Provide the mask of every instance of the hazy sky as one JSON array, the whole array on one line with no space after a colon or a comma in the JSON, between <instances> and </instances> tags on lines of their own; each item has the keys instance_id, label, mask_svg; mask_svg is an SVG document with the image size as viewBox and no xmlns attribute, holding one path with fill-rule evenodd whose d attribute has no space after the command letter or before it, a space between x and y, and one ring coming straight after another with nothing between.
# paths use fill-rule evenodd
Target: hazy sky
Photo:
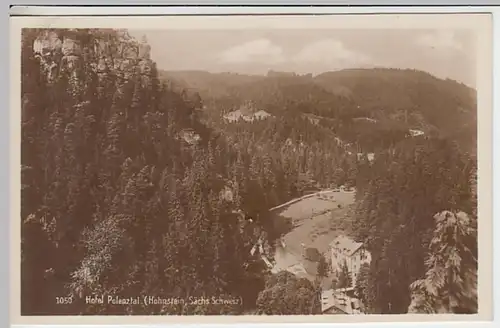
<instances>
[{"instance_id":1,"label":"hazy sky","mask_svg":"<svg viewBox=\"0 0 500 328\"><path fill-rule=\"evenodd\" d=\"M152 59L156 61L159 68L169 70L205 70L213 72L227 71L254 74L265 74L269 69L315 74L338 69L362 67L382 67L411 68L423 70L442 78L451 78L475 87L475 34L465 30L390 30L348 29L315 30L309 29L297 30L227 30L130 30L131 35L138 37L145 35L152 48Z\"/></svg>"}]
</instances>

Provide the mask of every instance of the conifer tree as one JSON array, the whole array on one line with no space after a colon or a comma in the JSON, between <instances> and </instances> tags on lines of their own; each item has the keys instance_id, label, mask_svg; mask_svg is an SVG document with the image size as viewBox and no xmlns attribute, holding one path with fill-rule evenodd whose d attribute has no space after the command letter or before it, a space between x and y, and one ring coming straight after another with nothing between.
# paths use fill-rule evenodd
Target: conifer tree
<instances>
[{"instance_id":1,"label":"conifer tree","mask_svg":"<svg viewBox=\"0 0 500 328\"><path fill-rule=\"evenodd\" d=\"M471 218L464 212L441 211L434 216L436 227L433 233L433 237L429 245L429 253L425 262L427 270L423 279L417 280L409 286L414 294L409 308L409 312L432 313L477 313L477 260L470 247L474 242L476 233Z\"/></svg>"}]
</instances>

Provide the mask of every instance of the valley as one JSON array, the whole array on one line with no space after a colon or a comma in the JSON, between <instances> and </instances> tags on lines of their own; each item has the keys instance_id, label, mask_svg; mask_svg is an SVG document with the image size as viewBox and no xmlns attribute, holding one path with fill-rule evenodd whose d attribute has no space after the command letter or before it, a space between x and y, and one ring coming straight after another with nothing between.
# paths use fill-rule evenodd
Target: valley
<instances>
[{"instance_id":1,"label":"valley","mask_svg":"<svg viewBox=\"0 0 500 328\"><path fill-rule=\"evenodd\" d=\"M466 291L477 290L477 226L476 91L455 81L439 79L427 73L410 69L346 69L314 75L271 71L265 75L160 70L152 59L147 39L136 40L125 30L103 29L49 30L27 29L23 31L22 53L21 228L22 313L28 315L264 315L331 314L322 301L331 290L345 289L362 304L364 314L398 314L446 308L450 313L477 313L477 297ZM142 294L163 299L211 298L243 300L209 306L188 303L143 305L85 304L86 296L107 294L130 299ZM53 303L54 295L66 295L79 301L60 307ZM441 306L451 289L457 302ZM451 228L459 232L446 239ZM435 258L445 258L446 267Z\"/></svg>"},{"instance_id":2,"label":"valley","mask_svg":"<svg viewBox=\"0 0 500 328\"><path fill-rule=\"evenodd\" d=\"M207 105L202 111L202 118L211 126L232 141L234 146L275 164L275 170L286 172L287 157L295 161L298 188L268 201L271 206L269 219L289 222L272 237L279 238L274 250L267 253L266 264L274 275L285 271L320 285L326 303L321 307L328 312L332 306L344 312L361 310L347 310L335 293L333 299L329 296L339 283L339 273L331 269L331 244L334 239L344 235L367 245L374 253L374 257L380 256L380 246L374 246L367 227L374 225L373 213L383 209L374 208L367 197L383 197L379 186L369 183L371 179L380 179L379 170L395 170L395 162L411 154L403 154L439 139L447 140L467 154L474 153L473 135L475 128L474 98L469 98L470 89L455 82L439 80L426 73L412 70L375 69L371 70L348 70L327 73L314 77L271 73L260 78L240 76L238 84L228 78L226 84L217 84L218 79L224 79L224 75L204 73L204 84L213 79L214 83L225 90L223 97L197 84L195 75L184 76L184 84L191 85L193 94L199 94ZM370 308L369 300L358 287L353 285L350 290L358 288L356 293L349 296L363 307L362 312L379 311ZM319 262L309 260L306 255L313 249L330 264L326 273L318 274ZM445 92L437 95L434 87ZM449 114L453 116L453 123L447 118ZM182 72L176 72L176 77L183 76ZM392 240L385 231L386 240ZM164 76L169 79L169 73L165 71ZM408 303L402 298L400 305Z\"/></svg>"}]
</instances>

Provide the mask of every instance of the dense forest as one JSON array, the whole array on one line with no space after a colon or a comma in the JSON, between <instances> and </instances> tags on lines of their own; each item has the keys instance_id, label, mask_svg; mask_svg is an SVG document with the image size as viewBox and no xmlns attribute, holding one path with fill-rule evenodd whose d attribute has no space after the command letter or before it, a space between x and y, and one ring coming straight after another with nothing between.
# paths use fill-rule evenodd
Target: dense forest
<instances>
[{"instance_id":1,"label":"dense forest","mask_svg":"<svg viewBox=\"0 0 500 328\"><path fill-rule=\"evenodd\" d=\"M197 72L163 72L163 78L191 85L192 96L200 97L208 106L202 115L210 126L223 132L236 147L244 147L256 157L270 156L278 161L288 158L295 159L297 172L310 184L305 190L345 184L355 186L357 191L351 230L357 239L366 243L374 258L370 267L363 268L357 288L366 313L405 313L409 311L473 313L477 311L476 282L477 278L476 155L476 98L475 91L455 81L438 79L428 73L412 70L391 69L353 70L323 73L315 77L275 73L260 77L231 74L211 74L203 71L202 79L197 78ZM449 213L454 217L467 216L460 231L470 231L458 238L445 254L429 255L449 242L448 233L435 218L440 213ZM229 112L250 107L250 111L265 110L271 117L249 123L243 120L229 123L222 117ZM452 288L456 305L443 310L435 299L444 298L436 291ZM424 135L409 139L408 129L423 130ZM226 83L212 83L219 88L216 92L203 86L222 78ZM437 257L442 261L431 268L429 262ZM374 152L374 162L366 157L369 151ZM435 293L422 292L426 287ZM435 300L427 304L421 300ZM448 278L458 282L454 285Z\"/></svg>"},{"instance_id":2,"label":"dense forest","mask_svg":"<svg viewBox=\"0 0 500 328\"><path fill-rule=\"evenodd\" d=\"M208 309L186 306L162 308L131 306L92 307L81 300L87 295L114 294L123 296L144 295L185 298L190 296L229 295L243 298L243 306L254 305L264 273L261 263L251 258L249 250L261 234L273 233L271 228L255 209L257 200L246 195L264 195L262 181L256 178L262 163L246 163L223 139L200 122L191 103L159 82L154 64L149 58L149 46L130 38L126 31L100 30L23 30L22 93L23 98L22 131L22 311L29 314L58 313L177 313L194 314ZM181 135L187 128L201 136L199 144L188 143ZM241 305L209 309L214 313L242 313ZM69 305L57 305L55 297L68 294L79 300ZM231 194L223 192L236 181ZM240 212L250 214L254 220L248 220Z\"/></svg>"},{"instance_id":3,"label":"dense forest","mask_svg":"<svg viewBox=\"0 0 500 328\"><path fill-rule=\"evenodd\" d=\"M269 208L314 190L343 185L357 187L353 231L366 243L374 258L357 287L368 313L406 313L409 307L414 311L477 312L477 296L471 295L477 270L475 122L474 97L466 87L419 72L383 71L383 78L390 84L392 73L426 87L413 93L403 93L392 107L387 104L394 91L387 84L378 104L372 97L379 83L359 82L339 87L341 77L318 76L284 76L273 74L266 77L221 74L215 82L210 72L160 73L150 57L150 46L129 36L126 30L86 29L22 30L22 87L21 204L22 240L22 314L320 314L318 284L283 271L273 276L263 262L250 251L258 240L264 241L264 253L272 257L274 242L286 229L270 218ZM131 298L139 295L183 299L217 296L240 301L209 307L188 303L150 306L137 305L87 304L85 297L104 294ZM252 110L263 109L272 115L266 120L227 122L223 116L250 101ZM409 138L407 129L417 127L428 132L425 136ZM72 296L72 304L57 304L57 297ZM402 121L400 114L410 107L411 118ZM441 119L455 110L454 121ZM375 161L369 160L366 151L375 152ZM366 116L378 123L358 122Z\"/></svg>"},{"instance_id":4,"label":"dense forest","mask_svg":"<svg viewBox=\"0 0 500 328\"><path fill-rule=\"evenodd\" d=\"M457 146L446 140L438 140L415 139L410 142L403 143L395 149L377 157L371 167L366 170L361 169L358 181L356 216L354 222L354 230L372 252L372 262L366 282L360 282L364 287L362 293L366 305L371 313L405 313L410 304L411 294L410 285L426 275L428 270L434 270L431 278L428 282L433 289L447 288L455 297L468 299L457 303L464 307L447 312L464 313L477 313L477 299L472 295L477 278L471 273L477 273L477 219L474 214L477 203L474 189L476 168L474 159L460 153ZM461 213L468 217L462 223L453 219L449 227L434 217L443 211L454 217ZM427 255L436 250L441 251L439 262L430 264ZM457 286L449 287L449 279L457 282ZM448 248L447 243L453 244Z\"/></svg>"},{"instance_id":5,"label":"dense forest","mask_svg":"<svg viewBox=\"0 0 500 328\"><path fill-rule=\"evenodd\" d=\"M475 153L475 139L469 136L476 135L476 91L455 81L439 79L425 72L407 69L347 69L342 71L328 72L312 77L308 75L272 74L265 76L257 76L223 73L168 71L160 72L163 79L182 85L199 94L206 105L214 111L230 111L247 101L252 101L258 109L263 109L281 118L289 115L314 117L319 120L319 124L330 129L343 140L349 143L355 143L364 151L372 151L393 145L404 137L409 128L422 130L429 135L439 135L457 141L465 152Z\"/></svg>"}]
</instances>

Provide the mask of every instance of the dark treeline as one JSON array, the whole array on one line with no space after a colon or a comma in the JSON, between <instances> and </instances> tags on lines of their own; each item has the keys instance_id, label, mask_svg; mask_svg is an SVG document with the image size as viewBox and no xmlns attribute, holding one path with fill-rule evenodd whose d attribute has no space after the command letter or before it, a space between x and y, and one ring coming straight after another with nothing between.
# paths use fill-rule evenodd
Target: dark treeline
<instances>
[{"instance_id":1,"label":"dark treeline","mask_svg":"<svg viewBox=\"0 0 500 328\"><path fill-rule=\"evenodd\" d=\"M205 313L240 313L245 309L240 305L215 307L177 306L155 307L86 305L85 296L106 294L124 297L142 295L184 298L218 295L243 299L243 305L253 307L259 289L264 288L262 263L251 258L249 251L260 235L272 233L272 228L255 213L255 200L249 195L264 195L262 187L243 171L242 160L222 138L201 123L191 102L159 82L155 65L149 58L149 45L133 40L125 31L103 30L23 30L22 89L23 104L22 125L22 312L28 314L81 313L134 314L169 313L184 314ZM56 298L70 294L75 298L71 305L56 305ZM183 137L185 130L200 136L199 143L194 143ZM246 182L233 186L232 181L244 175ZM239 214L238 210L253 216L252 222Z\"/></svg>"},{"instance_id":2,"label":"dark treeline","mask_svg":"<svg viewBox=\"0 0 500 328\"><path fill-rule=\"evenodd\" d=\"M315 106L332 94L316 86L304 88L311 76L296 77L302 84L287 83L284 90L279 76L264 83L262 78L225 74L240 84L255 83L255 90L218 85L216 97L201 97L160 79L154 62L149 57L149 44L132 39L126 31L96 29L74 30L49 30L23 29L22 56L22 208L22 314L240 314L244 313L279 314L320 313L318 285L284 272L270 277L262 260L249 252L260 238L265 254L272 257L273 241L286 229L270 217L268 208L315 190L344 184L357 187L354 231L373 253L372 265L364 271L358 291L369 313L404 313L411 307L421 311L474 312L474 296L463 292L473 283L477 254L475 231L475 160L448 138L407 138L407 126L377 117L382 124L360 123L355 119L370 113L348 113L357 106L350 98L340 94L333 100L339 109L332 114L330 105ZM216 296L243 300L243 304L201 306L182 304L171 306L85 305L85 297L104 294L131 297L142 295L181 299ZM226 123L222 116L245 101L257 99L256 110L265 109L275 117L253 122ZM357 156L357 151L375 151L375 162ZM73 304L57 305L55 297L72 295ZM448 238L449 228L459 224L463 234ZM308 115L321 116L317 124Z\"/></svg>"},{"instance_id":3,"label":"dark treeline","mask_svg":"<svg viewBox=\"0 0 500 328\"><path fill-rule=\"evenodd\" d=\"M287 172L288 162L297 163L292 166L298 174L283 174L290 183L302 171L304 180L314 182L308 186L302 184L307 190L317 183L319 187L343 184L355 185L357 192L353 230L357 239L366 243L373 256L371 267L365 267L358 282L357 292L364 304L364 310L370 313L405 313L409 310L420 312L451 312L468 313L477 311L477 297L474 293L477 265L476 211L475 174L476 170L475 145L474 95L471 89L452 81L443 81L423 72L408 70L382 69L378 70L348 70L320 75L313 80L309 77L279 76L235 84L230 91L232 95L215 96L206 91L204 95L209 106L205 113L210 125L224 131L233 144L248 151L251 158L264 158L275 163L275 172ZM237 109L245 102L250 102L255 110L265 110L276 117L254 122L223 123L222 115ZM444 221L454 227L460 222L462 231L469 231L461 236L447 237ZM375 163L370 163L365 156L359 159L352 152L375 151ZM282 185L276 198L281 202L295 195ZM425 131L425 136L410 138L407 129L417 127ZM435 219L437 213L447 213L456 219ZM442 299L454 298L454 306L443 306ZM341 139L349 147L340 147L335 141L336 137ZM436 253L435 248L446 250L445 254ZM437 263L432 269L428 267L432 260Z\"/></svg>"},{"instance_id":4,"label":"dark treeline","mask_svg":"<svg viewBox=\"0 0 500 328\"><path fill-rule=\"evenodd\" d=\"M431 279L425 281L427 287L433 290L433 297L441 298L454 297L456 302L454 307L444 312L477 313L477 298L473 294L477 271L477 237L474 232L477 226L475 212L477 204L475 190L475 159L461 153L456 145L448 140L416 138L402 143L392 150L379 154L372 166L360 167L357 183L357 207L353 230L357 232L357 238L365 242L373 257L369 271L360 278L361 296L369 313L406 313L413 296L409 285L432 273ZM444 224L436 220L435 215L448 210L450 217L466 218L461 223L459 219L450 220L450 227L445 229ZM431 257L439 260L431 269L436 271L429 271L429 254L436 249L443 253ZM446 289L446 296L437 293L440 288ZM438 311L430 305L426 312Z\"/></svg>"},{"instance_id":5,"label":"dark treeline","mask_svg":"<svg viewBox=\"0 0 500 328\"><path fill-rule=\"evenodd\" d=\"M434 215L445 210L468 213L470 217L463 229L476 229L475 210L477 206L475 187L476 159L461 149L454 140L436 137L403 138L392 146L378 147L373 164L364 156L359 159L348 154L345 149L336 145L331 130L313 125L306 119L291 116L269 119L252 123L223 124L224 133L232 137L232 144L247 149L253 159L260 158L261 162L276 160L275 172L282 172L282 167L289 168L287 162L298 163L292 166L298 172L307 172L312 174L304 177L306 181L319 181L319 187L326 187L329 183L354 185L357 189L353 230L356 239L366 243L373 256L372 265L359 281L363 288L359 292L366 311L370 313L406 313L413 296L410 285L426 275L428 271L427 263L431 239L436 235L437 224ZM458 277L456 281L469 280L466 285L457 286L454 292L460 300L456 308L444 312L468 313L477 311L477 298L474 294L475 273L477 269L477 237L463 236L463 240L457 240L458 246L452 250L463 261L456 269ZM431 282L442 288L449 288L438 279L449 279L448 274L440 272L441 277ZM295 196L294 192L278 194L277 199L282 202ZM450 253L440 265L450 270ZM285 174L285 181L295 181L296 174ZM287 146L288 138L298 141ZM308 188L306 184L300 184L306 189L315 187L313 182ZM434 305L425 311L438 311ZM289 190L281 186L277 192ZM440 248L446 241L439 241Z\"/></svg>"},{"instance_id":6,"label":"dark treeline","mask_svg":"<svg viewBox=\"0 0 500 328\"><path fill-rule=\"evenodd\" d=\"M343 140L349 143L356 143L362 151L375 151L381 148L392 146L403 139L409 128L424 130L427 135L441 135L458 142L464 150L474 153L476 145L474 140L469 137L476 133L476 91L455 81L439 79L425 72L407 69L347 69L342 71L327 72L314 77L291 74L273 74L266 76L256 76L220 73L196 72L162 72L163 78L178 81L200 94L208 108L225 111L235 110L243 101L253 101L257 108L265 110L281 118L291 115L313 115L320 119L320 124L330 129ZM363 118L375 120L369 122Z\"/></svg>"},{"instance_id":7,"label":"dark treeline","mask_svg":"<svg viewBox=\"0 0 500 328\"><path fill-rule=\"evenodd\" d=\"M356 178L357 159L356 154L347 151L343 145L339 145L337 139L330 129L314 125L307 119L300 116L289 116L255 121L251 123L241 121L234 123L228 123L218 116L210 120L210 125L223 132L227 139L248 161L247 167L250 167L252 162L259 168L257 174L273 186L278 186L278 188L266 189L277 193L269 199L267 204L271 207L312 190L322 188L327 188L333 185L353 185Z\"/></svg>"}]
</instances>

